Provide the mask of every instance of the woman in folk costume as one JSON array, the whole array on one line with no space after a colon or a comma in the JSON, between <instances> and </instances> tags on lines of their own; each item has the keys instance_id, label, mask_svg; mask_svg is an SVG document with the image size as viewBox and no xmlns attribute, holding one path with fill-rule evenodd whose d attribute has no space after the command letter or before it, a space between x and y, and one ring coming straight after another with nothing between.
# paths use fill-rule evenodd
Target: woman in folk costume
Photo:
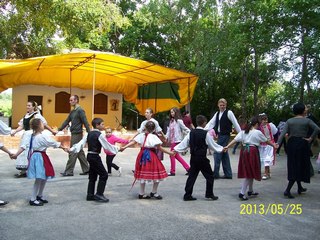
<instances>
[{"instance_id":1,"label":"woman in folk costume","mask_svg":"<svg viewBox=\"0 0 320 240\"><path fill-rule=\"evenodd\" d=\"M49 147L57 148L61 148L66 151L69 149L61 145L61 143L54 140L49 136L42 134L44 127L43 122L39 119L33 119L30 125L33 132L30 134L25 134L19 149L16 154L13 155L13 158L15 158L24 151L28 149L28 157L29 163L28 167L27 176L30 179L35 179L32 195L29 204L32 206L43 206L43 204L48 202L43 196L44 188L48 179L53 178L55 174L51 161L46 153L46 149Z\"/></svg>"},{"instance_id":2,"label":"woman in folk costume","mask_svg":"<svg viewBox=\"0 0 320 240\"><path fill-rule=\"evenodd\" d=\"M263 180L267 180L271 177L270 172L270 166L273 166L275 163L275 151L273 147L265 143L261 143L259 147L260 158L262 163L264 164L265 171L263 176L262 177ZM266 137L271 143L275 143L274 136L275 135L277 134L278 130L276 126L272 123L270 123L269 124L267 115L264 113L260 114L259 113L260 120L260 124L259 129Z\"/></svg>"},{"instance_id":3,"label":"woman in folk costume","mask_svg":"<svg viewBox=\"0 0 320 240\"><path fill-rule=\"evenodd\" d=\"M278 140L279 145L286 134L288 134L287 149L287 173L288 184L283 196L290 198L295 198L291 193L291 189L296 181L297 182L298 188L298 195L308 190L302 186L301 182L310 183L310 177L311 173L310 168L311 163L310 160L310 142L316 137L320 130L320 128L311 120L305 117L305 105L302 103L296 103L293 107L293 113L295 116L287 120L284 128ZM311 135L308 135L310 129L311 131Z\"/></svg>"},{"instance_id":4,"label":"woman in folk costume","mask_svg":"<svg viewBox=\"0 0 320 240\"><path fill-rule=\"evenodd\" d=\"M271 146L276 147L276 144L267 139L265 135L260 131L258 129L259 125L259 121L257 117L253 117L247 125L245 129L238 133L234 139L224 148L227 149L236 142L241 142L242 146L240 151L238 169L238 178L244 178L239 195L240 200L248 200L246 193L248 186L249 188L247 192L248 196L255 196L259 194L253 190L253 180L261 181L261 171L259 153L258 146L262 143L266 143Z\"/></svg>"},{"instance_id":5,"label":"woman in folk costume","mask_svg":"<svg viewBox=\"0 0 320 240\"><path fill-rule=\"evenodd\" d=\"M30 130L30 123L32 119L40 119L42 122L45 128L49 130L54 136L57 132L50 127L47 123L46 119L41 115L39 108L36 102L34 101L28 101L26 107L27 111L23 118L18 122L18 128L14 130L11 132L11 136L15 136L15 134L23 130L28 131ZM17 158L16 163L16 169L21 171L15 175L16 178L27 177L26 170L28 166L27 153L23 153ZM28 133L23 133L28 135ZM23 138L25 136L22 136L22 140Z\"/></svg>"},{"instance_id":6,"label":"woman in folk costume","mask_svg":"<svg viewBox=\"0 0 320 240\"><path fill-rule=\"evenodd\" d=\"M139 199L148 199L152 198L160 200L162 199L162 196L157 193L158 191L159 182L168 176L166 170L161 161L157 156L156 151L158 149L168 154L173 155L174 153L167 150L161 147L162 141L153 133L155 129L155 125L153 121L148 121L145 125L146 132L138 134L130 143L119 149L121 151L137 143L142 147L136 159L135 168L134 172L135 182L137 179L140 183ZM152 190L149 195L145 194L145 186L146 182L153 182L153 186Z\"/></svg>"}]
</instances>

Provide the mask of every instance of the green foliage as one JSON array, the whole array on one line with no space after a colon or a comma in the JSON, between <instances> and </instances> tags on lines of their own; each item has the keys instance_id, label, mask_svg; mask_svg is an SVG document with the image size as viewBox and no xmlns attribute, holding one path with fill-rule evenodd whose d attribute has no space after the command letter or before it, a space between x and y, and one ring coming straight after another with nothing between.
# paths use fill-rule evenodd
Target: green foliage
<instances>
[{"instance_id":1,"label":"green foliage","mask_svg":"<svg viewBox=\"0 0 320 240\"><path fill-rule=\"evenodd\" d=\"M12 94L6 93L1 93L0 96L0 112L4 114L5 117L10 117L12 114Z\"/></svg>"}]
</instances>

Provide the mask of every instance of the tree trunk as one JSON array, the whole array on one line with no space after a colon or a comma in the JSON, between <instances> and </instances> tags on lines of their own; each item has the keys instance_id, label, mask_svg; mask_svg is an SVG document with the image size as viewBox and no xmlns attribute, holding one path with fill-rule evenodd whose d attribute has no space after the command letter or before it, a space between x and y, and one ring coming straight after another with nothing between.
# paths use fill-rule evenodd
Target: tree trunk
<instances>
[{"instance_id":1,"label":"tree trunk","mask_svg":"<svg viewBox=\"0 0 320 240\"><path fill-rule=\"evenodd\" d=\"M257 115L258 113L258 107L257 105L258 101L258 93L260 81L259 80L259 66L258 68L259 62L259 57L256 51L256 49L254 49L254 83L255 81L254 88L254 114Z\"/></svg>"}]
</instances>

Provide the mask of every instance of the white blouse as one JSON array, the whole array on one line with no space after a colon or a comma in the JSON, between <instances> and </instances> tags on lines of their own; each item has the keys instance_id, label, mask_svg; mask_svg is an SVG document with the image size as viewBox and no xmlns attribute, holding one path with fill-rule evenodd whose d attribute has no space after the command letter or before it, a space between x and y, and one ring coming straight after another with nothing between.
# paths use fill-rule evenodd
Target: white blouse
<instances>
[{"instance_id":1,"label":"white blouse","mask_svg":"<svg viewBox=\"0 0 320 240\"><path fill-rule=\"evenodd\" d=\"M259 130L255 129L251 129L247 135L244 130L240 131L236 136L234 139L238 142L243 142L241 143L246 144L258 146L263 142L266 142L267 140L266 136Z\"/></svg>"},{"instance_id":2,"label":"white blouse","mask_svg":"<svg viewBox=\"0 0 320 240\"><path fill-rule=\"evenodd\" d=\"M47 125L47 121L45 119L40 113L38 110L34 116L35 119L40 119L44 125ZM26 113L26 116L25 114L24 118L21 119L18 124L19 126L23 126L23 120L31 117L35 112L31 113Z\"/></svg>"},{"instance_id":3,"label":"white blouse","mask_svg":"<svg viewBox=\"0 0 320 240\"><path fill-rule=\"evenodd\" d=\"M11 128L7 126L4 122L0 120L0 134L7 135L9 135L11 132Z\"/></svg>"},{"instance_id":4,"label":"white blouse","mask_svg":"<svg viewBox=\"0 0 320 240\"><path fill-rule=\"evenodd\" d=\"M155 134L151 134L149 133L146 140L144 147L149 148L153 148L157 146L162 144L162 142ZM134 139L138 144L142 146L144 142L146 133L139 133Z\"/></svg>"},{"instance_id":5,"label":"white blouse","mask_svg":"<svg viewBox=\"0 0 320 240\"><path fill-rule=\"evenodd\" d=\"M61 143L56 141L50 137L41 133L42 134L38 134L33 137L32 148L33 151L47 151L45 150L49 147L57 148L60 147ZM32 132L32 130L30 130L25 132L21 141L20 146L22 148L26 150L27 149L29 149Z\"/></svg>"},{"instance_id":6,"label":"white blouse","mask_svg":"<svg viewBox=\"0 0 320 240\"><path fill-rule=\"evenodd\" d=\"M146 123L149 121L150 121L154 122L155 126L155 132L158 133L162 131L162 129L159 125L158 121L153 118L149 119L151 120L146 120L142 122L139 129L137 129L138 133L142 133L145 132L146 129L145 128Z\"/></svg>"}]
</instances>

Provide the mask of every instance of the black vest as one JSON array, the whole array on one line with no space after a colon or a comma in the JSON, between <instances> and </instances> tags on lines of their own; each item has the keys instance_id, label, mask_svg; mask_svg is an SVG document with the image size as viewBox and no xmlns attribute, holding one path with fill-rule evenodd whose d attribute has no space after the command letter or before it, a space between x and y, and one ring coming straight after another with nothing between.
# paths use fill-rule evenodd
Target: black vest
<instances>
[{"instance_id":1,"label":"black vest","mask_svg":"<svg viewBox=\"0 0 320 240\"><path fill-rule=\"evenodd\" d=\"M190 152L192 156L202 156L206 157L208 147L205 140L206 139L207 131L202 129L192 129L190 133L190 139L189 143L190 147Z\"/></svg>"},{"instance_id":2,"label":"black vest","mask_svg":"<svg viewBox=\"0 0 320 240\"><path fill-rule=\"evenodd\" d=\"M228 115L228 111L230 110L225 110L222 115L220 121L219 118L220 111L216 113L216 118L214 130L216 131L216 133L223 135L229 135L232 131L232 122L229 120ZM218 127L220 124L220 131L218 131Z\"/></svg>"},{"instance_id":3,"label":"black vest","mask_svg":"<svg viewBox=\"0 0 320 240\"><path fill-rule=\"evenodd\" d=\"M34 117L37 113L38 112L35 112L28 117L30 118L23 118L23 129L27 131L28 130L30 130L30 122Z\"/></svg>"},{"instance_id":4,"label":"black vest","mask_svg":"<svg viewBox=\"0 0 320 240\"><path fill-rule=\"evenodd\" d=\"M90 131L88 134L87 138L88 150L89 151L93 152L100 153L101 151L102 146L98 139L101 134L101 132L99 131Z\"/></svg>"}]
</instances>

